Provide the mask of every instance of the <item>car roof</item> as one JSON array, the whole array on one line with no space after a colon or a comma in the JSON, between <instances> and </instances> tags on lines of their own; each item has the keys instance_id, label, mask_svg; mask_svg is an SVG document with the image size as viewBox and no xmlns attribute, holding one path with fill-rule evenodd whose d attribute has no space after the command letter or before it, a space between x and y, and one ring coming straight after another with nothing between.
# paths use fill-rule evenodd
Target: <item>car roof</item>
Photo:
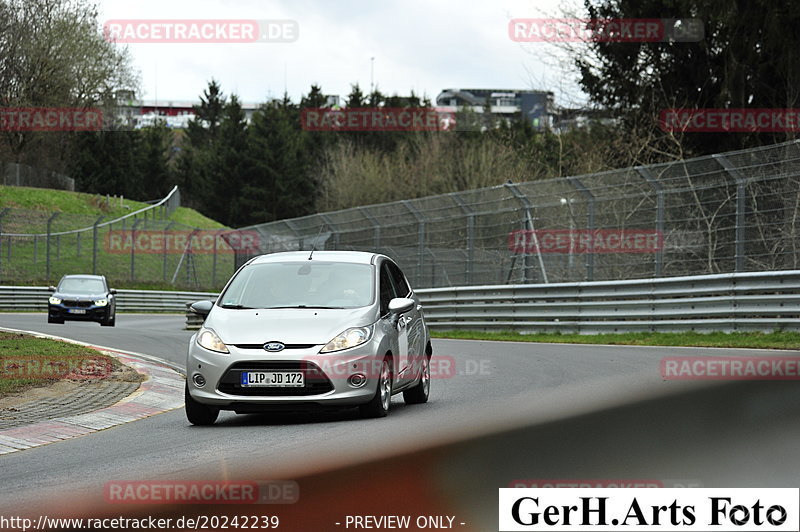
<instances>
[{"instance_id":1,"label":"car roof","mask_svg":"<svg viewBox=\"0 0 800 532\"><path fill-rule=\"evenodd\" d=\"M336 262L366 264L372 264L376 258L383 256L375 253L356 251L330 251L318 250L313 252L312 261ZM278 252L259 256L252 261L253 264L258 264L276 262L292 262L307 261L312 251Z\"/></svg>"},{"instance_id":2,"label":"car roof","mask_svg":"<svg viewBox=\"0 0 800 532\"><path fill-rule=\"evenodd\" d=\"M72 278L91 279L95 279L102 280L106 278L102 275L80 274L67 274L62 277L62 280L66 278Z\"/></svg>"}]
</instances>

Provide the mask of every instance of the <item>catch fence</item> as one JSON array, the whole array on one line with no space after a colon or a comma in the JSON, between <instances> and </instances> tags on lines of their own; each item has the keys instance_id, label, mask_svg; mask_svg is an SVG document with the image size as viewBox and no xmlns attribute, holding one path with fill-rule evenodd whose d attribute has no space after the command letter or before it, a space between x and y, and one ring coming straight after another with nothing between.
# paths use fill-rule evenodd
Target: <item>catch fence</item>
<instances>
[{"instance_id":1,"label":"catch fence","mask_svg":"<svg viewBox=\"0 0 800 532\"><path fill-rule=\"evenodd\" d=\"M666 163L571 177L524 182L318 214L252 226L242 230L258 234L258 253L310 249L316 243L317 249L362 250L381 252L397 260L417 288L454 286L618 280L753 271L796 270L800 265L800 143L794 141L770 146ZM238 253L238 264L252 253Z\"/></svg>"}]
</instances>

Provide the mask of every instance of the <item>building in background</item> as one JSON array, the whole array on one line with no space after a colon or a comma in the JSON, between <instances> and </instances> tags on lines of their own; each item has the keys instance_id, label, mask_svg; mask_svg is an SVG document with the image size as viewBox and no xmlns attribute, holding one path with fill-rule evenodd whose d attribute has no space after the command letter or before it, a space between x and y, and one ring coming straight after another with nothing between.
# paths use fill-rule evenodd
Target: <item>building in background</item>
<instances>
[{"instance_id":1,"label":"building in background","mask_svg":"<svg viewBox=\"0 0 800 532\"><path fill-rule=\"evenodd\" d=\"M436 106L445 111L457 112L466 110L482 115L487 109L491 114L496 124L498 120L505 120L509 122L522 119L529 121L534 128L543 129L552 128L557 115L553 91L506 89L454 89L444 89L436 98Z\"/></svg>"},{"instance_id":2,"label":"building in background","mask_svg":"<svg viewBox=\"0 0 800 532\"><path fill-rule=\"evenodd\" d=\"M162 120L170 129L186 129L190 121L195 118L194 107L201 102L141 100L120 98L118 106L118 116L121 122L135 129L151 126ZM245 119L249 123L254 113L258 108L260 104L248 103L241 103L242 109L245 115Z\"/></svg>"},{"instance_id":3,"label":"building in background","mask_svg":"<svg viewBox=\"0 0 800 532\"><path fill-rule=\"evenodd\" d=\"M121 122L134 129L152 126L161 120L171 129L187 129L190 121L195 118L194 106L199 106L201 102L181 101L146 100L139 100L133 97L129 92L121 92L117 94L118 106L118 117ZM253 114L263 103L243 103L241 105L247 123L251 122ZM337 95L326 95L326 107L339 107L342 99Z\"/></svg>"},{"instance_id":4,"label":"building in background","mask_svg":"<svg viewBox=\"0 0 800 532\"><path fill-rule=\"evenodd\" d=\"M612 125L618 122L611 110L580 108L566 108L555 105L554 93L550 91L506 89L444 89L436 99L436 107L444 111L457 112L469 111L481 118L488 109L491 116L489 120L479 120L478 124L484 129L505 121L526 120L536 129L561 133L595 124Z\"/></svg>"}]
</instances>

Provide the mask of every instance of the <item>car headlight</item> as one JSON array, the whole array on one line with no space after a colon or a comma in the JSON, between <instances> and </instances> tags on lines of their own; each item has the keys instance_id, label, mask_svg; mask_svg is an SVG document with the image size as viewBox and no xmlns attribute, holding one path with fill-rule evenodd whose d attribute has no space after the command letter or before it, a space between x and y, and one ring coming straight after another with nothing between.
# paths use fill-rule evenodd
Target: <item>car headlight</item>
<instances>
[{"instance_id":1,"label":"car headlight","mask_svg":"<svg viewBox=\"0 0 800 532\"><path fill-rule=\"evenodd\" d=\"M100 300L95 300L94 303L97 306L101 306L99 307L105 306L108 304L108 300L106 299L98 299Z\"/></svg>"},{"instance_id":2,"label":"car headlight","mask_svg":"<svg viewBox=\"0 0 800 532\"><path fill-rule=\"evenodd\" d=\"M52 304L57 305L61 303L62 301L62 299L57 297L51 296L49 299L49 303Z\"/></svg>"},{"instance_id":3,"label":"car headlight","mask_svg":"<svg viewBox=\"0 0 800 532\"><path fill-rule=\"evenodd\" d=\"M360 327L350 328L339 334L325 345L319 353L325 353L342 350L354 347L364 343L369 340L372 332L372 326L367 327Z\"/></svg>"},{"instance_id":4,"label":"car headlight","mask_svg":"<svg viewBox=\"0 0 800 532\"><path fill-rule=\"evenodd\" d=\"M206 349L222 353L228 354L229 350L226 346L212 329L203 327L198 333L196 339L197 344Z\"/></svg>"}]
</instances>

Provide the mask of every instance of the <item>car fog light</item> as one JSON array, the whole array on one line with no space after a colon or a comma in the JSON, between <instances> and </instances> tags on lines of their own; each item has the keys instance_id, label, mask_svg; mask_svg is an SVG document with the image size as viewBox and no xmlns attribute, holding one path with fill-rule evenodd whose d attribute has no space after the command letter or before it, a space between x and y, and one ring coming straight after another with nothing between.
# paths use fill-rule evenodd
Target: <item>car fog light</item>
<instances>
[{"instance_id":1,"label":"car fog light","mask_svg":"<svg viewBox=\"0 0 800 532\"><path fill-rule=\"evenodd\" d=\"M366 384L367 380L365 375L359 373L352 375L348 378L348 383L351 387L358 388L362 387Z\"/></svg>"},{"instance_id":2,"label":"car fog light","mask_svg":"<svg viewBox=\"0 0 800 532\"><path fill-rule=\"evenodd\" d=\"M194 374L192 378L195 385L199 388L201 388L205 386L206 382L206 380L202 374L198 373Z\"/></svg>"}]
</instances>

